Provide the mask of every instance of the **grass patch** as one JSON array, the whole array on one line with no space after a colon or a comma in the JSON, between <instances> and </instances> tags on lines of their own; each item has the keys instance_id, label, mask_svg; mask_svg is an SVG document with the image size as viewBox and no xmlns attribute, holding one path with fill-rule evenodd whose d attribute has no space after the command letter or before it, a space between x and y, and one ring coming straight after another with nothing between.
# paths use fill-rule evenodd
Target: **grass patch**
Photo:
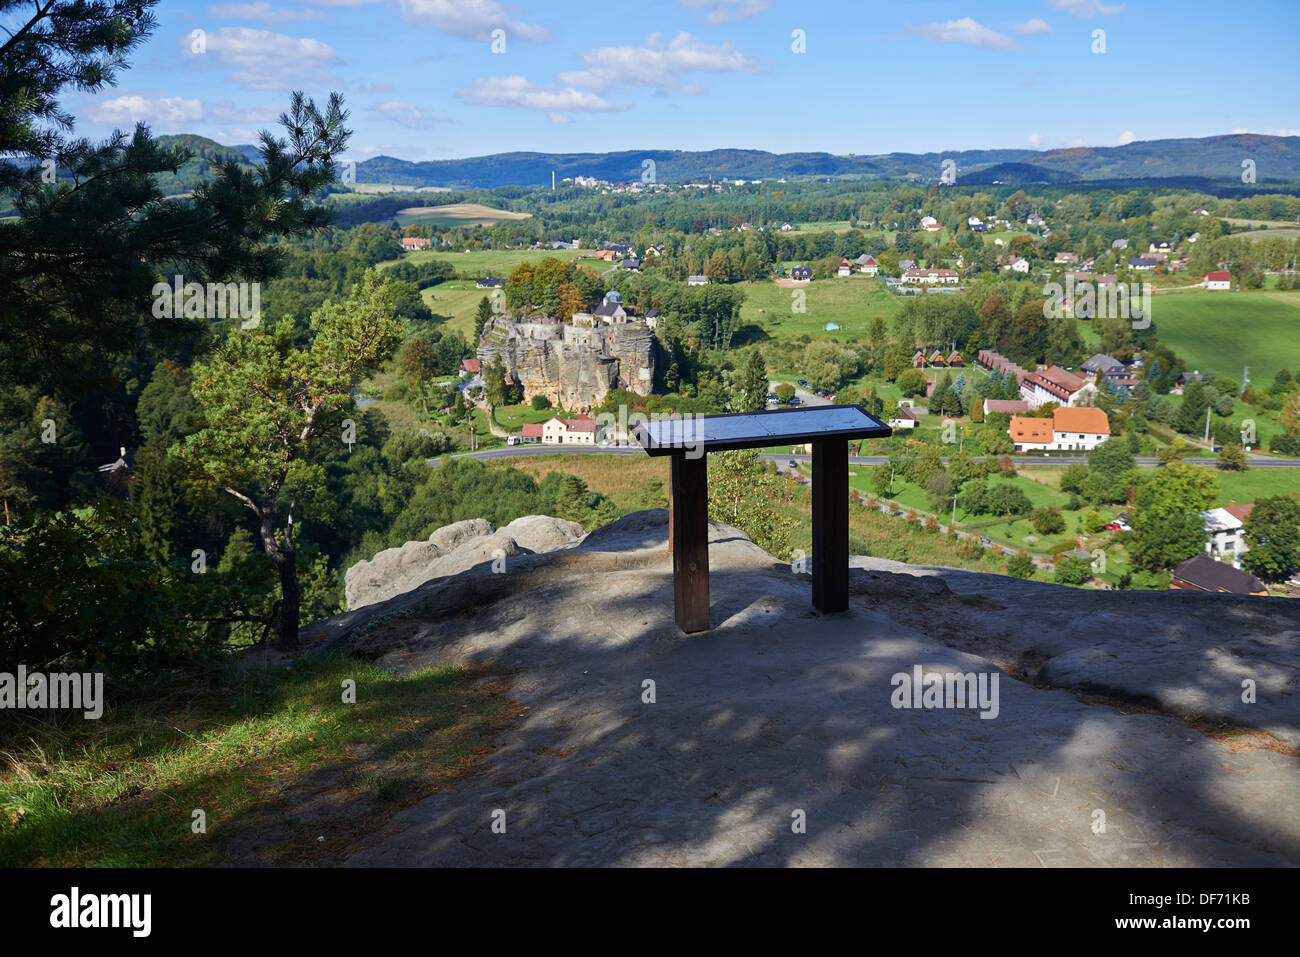
<instances>
[{"instance_id":1,"label":"grass patch","mask_svg":"<svg viewBox=\"0 0 1300 957\"><path fill-rule=\"evenodd\" d=\"M229 849L256 848L256 863L333 863L341 860L364 832L375 830L397 809L461 777L475 765L512 711L507 701L459 668L441 667L399 676L354 659L327 658L267 667L236 663L199 681L133 699L96 721L39 722L18 711L6 715L0 789L0 866L204 866L227 861ZM191 825L195 808L206 813L207 834L194 834ZM356 704L342 703L342 681L356 681Z\"/></svg>"}]
</instances>

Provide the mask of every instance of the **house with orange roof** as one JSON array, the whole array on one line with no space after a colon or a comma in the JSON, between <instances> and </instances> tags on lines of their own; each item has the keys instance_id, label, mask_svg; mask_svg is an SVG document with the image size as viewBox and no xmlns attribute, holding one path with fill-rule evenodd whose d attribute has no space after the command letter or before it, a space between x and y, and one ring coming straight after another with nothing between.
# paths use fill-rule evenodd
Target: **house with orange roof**
<instances>
[{"instance_id":1,"label":"house with orange roof","mask_svg":"<svg viewBox=\"0 0 1300 957\"><path fill-rule=\"evenodd\" d=\"M1012 417L1008 431L1017 451L1090 450L1108 440L1111 435L1107 415L1102 409L1087 407L1060 407L1055 410L1051 418L1016 415Z\"/></svg>"}]
</instances>

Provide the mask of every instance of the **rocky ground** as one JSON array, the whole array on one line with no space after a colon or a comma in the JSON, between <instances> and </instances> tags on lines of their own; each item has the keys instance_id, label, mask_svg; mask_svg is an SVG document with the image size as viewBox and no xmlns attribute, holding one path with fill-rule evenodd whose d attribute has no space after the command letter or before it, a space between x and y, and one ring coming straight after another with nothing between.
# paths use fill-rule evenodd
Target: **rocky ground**
<instances>
[{"instance_id":1,"label":"rocky ground","mask_svg":"<svg viewBox=\"0 0 1300 957\"><path fill-rule=\"evenodd\" d=\"M423 799L356 844L353 865L724 865L1187 866L1300 864L1300 641L1300 605L1290 601L1170 592L1096 592L856 557L849 613L821 617L811 610L809 583L726 525L711 526L712 631L686 638L674 626L665 512L649 510L550 550L486 560L307 628L303 639L404 670L455 661L507 674L522 717L502 738L485 773ZM979 708L897 708L893 675L922 671L997 675L997 717L981 718ZM1254 682L1256 703L1241 701L1246 680Z\"/></svg>"}]
</instances>

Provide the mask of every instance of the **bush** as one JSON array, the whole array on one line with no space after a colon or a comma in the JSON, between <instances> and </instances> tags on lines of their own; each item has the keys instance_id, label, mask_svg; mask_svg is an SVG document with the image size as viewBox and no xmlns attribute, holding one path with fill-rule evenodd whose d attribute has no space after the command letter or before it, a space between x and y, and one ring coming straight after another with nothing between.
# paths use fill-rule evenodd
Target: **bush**
<instances>
[{"instance_id":1,"label":"bush","mask_svg":"<svg viewBox=\"0 0 1300 957\"><path fill-rule=\"evenodd\" d=\"M1292 436L1279 434L1272 437L1270 441L1270 449L1281 454L1292 455L1300 455L1300 436Z\"/></svg>"},{"instance_id":2,"label":"bush","mask_svg":"<svg viewBox=\"0 0 1300 957\"><path fill-rule=\"evenodd\" d=\"M986 551L977 538L971 537L960 539L956 547L957 554L964 559L973 561L978 560L984 555Z\"/></svg>"},{"instance_id":3,"label":"bush","mask_svg":"<svg viewBox=\"0 0 1300 957\"><path fill-rule=\"evenodd\" d=\"M109 672L112 678L121 678L183 661L192 655L180 623L183 613L169 576L150 561L138 539L125 504L103 499L96 507L38 517L30 525L0 529L0 661L41 671L55 664L84 665Z\"/></svg>"},{"instance_id":4,"label":"bush","mask_svg":"<svg viewBox=\"0 0 1300 957\"><path fill-rule=\"evenodd\" d=\"M1078 585L1088 580L1092 575L1090 564L1086 559L1077 556L1067 555L1058 559L1054 567L1053 581L1060 584Z\"/></svg>"},{"instance_id":5,"label":"bush","mask_svg":"<svg viewBox=\"0 0 1300 957\"><path fill-rule=\"evenodd\" d=\"M1040 535L1048 535L1064 533L1066 526L1065 520L1059 509L1051 508L1038 508L1031 513L1030 522Z\"/></svg>"},{"instance_id":6,"label":"bush","mask_svg":"<svg viewBox=\"0 0 1300 957\"><path fill-rule=\"evenodd\" d=\"M539 394L532 397L530 405L534 411L541 411L551 408L551 401L544 395Z\"/></svg>"},{"instance_id":7,"label":"bush","mask_svg":"<svg viewBox=\"0 0 1300 957\"><path fill-rule=\"evenodd\" d=\"M1007 573L1014 577L1024 579L1031 579L1035 576L1036 568L1031 557L1023 552L1012 556L1007 560L1006 567Z\"/></svg>"}]
</instances>

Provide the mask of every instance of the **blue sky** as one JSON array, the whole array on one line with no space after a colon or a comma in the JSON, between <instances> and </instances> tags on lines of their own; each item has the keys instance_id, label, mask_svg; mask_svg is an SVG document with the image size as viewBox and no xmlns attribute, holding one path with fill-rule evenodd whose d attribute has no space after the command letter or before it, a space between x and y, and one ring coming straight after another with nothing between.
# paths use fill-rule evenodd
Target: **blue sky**
<instances>
[{"instance_id":1,"label":"blue sky","mask_svg":"<svg viewBox=\"0 0 1300 957\"><path fill-rule=\"evenodd\" d=\"M705 149L726 147L843 153L918 152L979 148L1110 146L1130 141L1244 131L1300 135L1295 44L1300 32L1300 4L1294 0L1245 0L1227 5L1201 0L973 0L894 3L767 0L657 0L582 4L549 0L164 0L155 8L160 26L115 87L96 96L70 95L80 134L97 136L144 119L156 133L196 132L229 144L254 142L256 130L273 125L294 87L320 99L338 89L352 112L350 158L360 160L381 153L413 160L451 158L509 151L577 152L653 148ZM1105 53L1094 52L1096 30L1104 31ZM801 30L805 52L794 52Z\"/></svg>"}]
</instances>

